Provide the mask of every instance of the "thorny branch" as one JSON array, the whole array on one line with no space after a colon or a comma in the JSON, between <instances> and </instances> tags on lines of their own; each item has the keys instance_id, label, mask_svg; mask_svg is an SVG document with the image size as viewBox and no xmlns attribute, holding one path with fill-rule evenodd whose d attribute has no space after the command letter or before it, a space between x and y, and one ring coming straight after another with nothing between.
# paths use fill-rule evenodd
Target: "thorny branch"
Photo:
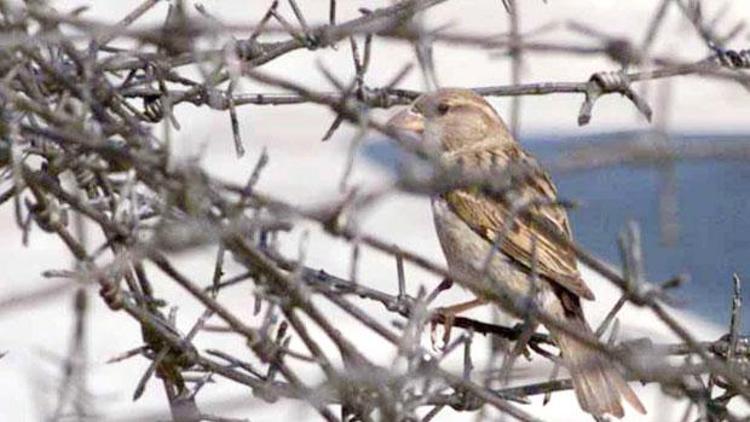
<instances>
[{"instance_id":1,"label":"thorny branch","mask_svg":"<svg viewBox=\"0 0 750 422\"><path fill-rule=\"evenodd\" d=\"M408 104L422 92L397 87L412 66L406 63L384 87L367 85L374 43L385 40L412 44L425 76L436 84L432 49L443 44L492 50L512 58L512 85L475 87L484 96L513 96L512 128L519 129L521 95L583 94L578 123L588 124L598 98L615 92L625 96L649 121L654 111L632 84L689 74L749 86L750 51L725 47L743 28L737 25L721 36L719 18L707 23L696 8L674 1L708 45L706 58L692 63L652 55L649 50L671 2L664 0L658 6L642 47L573 22L570 29L595 40L594 44L569 45L539 42L521 31L519 2L502 1L509 14L510 33L502 36L478 36L425 27L413 18L448 0L405 0L377 10L361 9L361 17L342 21L335 0L326 3L326 24L315 24L306 16L307 2L273 0L259 23L241 26L224 24L200 4L195 18L182 0L171 5L163 26L140 28L131 26L160 2L145 0L114 25L87 19L82 9L63 14L41 2L28 2L22 7L1 0L0 73L0 205L13 206L16 223L26 240L34 227L57 237L76 259L72 270L49 270L46 275L63 281L27 294L0 299L0 312L9 312L76 288L77 319L54 417L62 417L70 404L79 419L93 414L85 380L87 285L98 285L101 298L114 311L123 311L141 326L142 342L111 362L143 355L151 364L135 385L136 400L154 375L162 380L173 420L230 420L201 413L195 398L206 383L230 381L249 388L256 397L270 403L283 397L303 401L327 420L430 420L446 407L465 412L491 407L518 420L537 420L518 406L532 396L572 388L568 379L490 388L492 378L473 369L472 344L477 334L526 343L536 357L556 361L553 342L548 335L457 316L452 324L467 331L438 352L421 346L426 327L447 318L431 305L447 281L430 293L411 294L403 263L418 266L447 280L461 281L444 266L356 228L356 214L396 190L427 194L458 187L477 187L502 197L534 169L512 167L493 174L463 174L436 165L428 176L404 173L394 185L377 192L347 191L345 198L311 210L255 189L268 158L264 151L244 187L214 178L196 164L173 162L169 132L180 127L177 106L186 103L228 112L237 157L246 153L236 108L255 105L317 104L331 109L336 116L323 138L329 140L345 121L357 126L340 187L345 190L358 145L370 129L386 135L430 161L430 152L402 134L394 133L370 115L372 109ZM567 332L621 364L632 381L655 382L685 398L711 419L738 420L726 406L735 396L750 400L750 340L740 332L740 277L735 275L730 333L714 342L699 341L663 305L678 280L655 285L646 282L636 227L631 225L621 240L622 276L575 243L569 245L581 261L616 285L623 293L596 334L602 336L626 302L649 309L679 337L679 344L653 344L647 339L602 341L581 334L523 300L492 291L487 296L533 319ZM714 158L748 160L748 145L671 147L643 142L577 152L551 164L558 171L580 171L607 165ZM257 68L295 51L340 48L349 40L354 72L351 82L339 82L327 68L319 69L337 90L323 93ZM305 247L295 259L281 253L277 240L301 221L316 222L329 234L352 243L351 276L346 280L305 264ZM605 56L623 66L615 71L593 69L588 81L521 83L522 57L548 52ZM326 314L331 305L378 335L397 351L391 367L378 364ZM358 283L360 246L393 256L397 269L393 282L397 295ZM158 298L153 267L206 308L185 336L176 326L173 298ZM171 252L218 243L210 284L194 279L174 263ZM201 331L229 332L244 339L253 361L219 350L201 350L194 344ZM222 303L225 289L252 282L259 325ZM244 77L285 91L281 94L240 92ZM463 349L464 371L459 375L447 370L443 360ZM231 256L245 268L241 273L225 278L225 256ZM88 241L83 225L95 226L106 241L96 246ZM222 48L205 49L198 40L227 38ZM377 318L363 305L370 300L383 305ZM165 125L163 140L151 132L158 123ZM669 356L686 356L697 360L677 364ZM320 369L320 379L308 376L310 366ZM382 322L384 316L398 319L390 327ZM202 80L184 70L197 67ZM115 47L124 39L136 47ZM692 382L703 375L708 384Z\"/></svg>"}]
</instances>

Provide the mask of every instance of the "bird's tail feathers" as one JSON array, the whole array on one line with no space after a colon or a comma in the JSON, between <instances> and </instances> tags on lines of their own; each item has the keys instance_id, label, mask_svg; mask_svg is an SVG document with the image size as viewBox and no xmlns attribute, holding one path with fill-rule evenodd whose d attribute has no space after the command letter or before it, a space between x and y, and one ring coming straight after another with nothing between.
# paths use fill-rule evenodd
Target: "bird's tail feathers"
<instances>
[{"instance_id":1,"label":"bird's tail feathers","mask_svg":"<svg viewBox=\"0 0 750 422\"><path fill-rule=\"evenodd\" d=\"M582 409L587 412L597 416L608 414L620 418L624 415L621 398L625 399L632 407L642 414L646 413L645 408L618 370L610 360L600 352L588 347L576 339L563 333L551 330L553 336L561 349L563 362L570 373L577 398ZM587 323L583 320L582 316L570 315L565 319L573 325L593 334Z\"/></svg>"}]
</instances>

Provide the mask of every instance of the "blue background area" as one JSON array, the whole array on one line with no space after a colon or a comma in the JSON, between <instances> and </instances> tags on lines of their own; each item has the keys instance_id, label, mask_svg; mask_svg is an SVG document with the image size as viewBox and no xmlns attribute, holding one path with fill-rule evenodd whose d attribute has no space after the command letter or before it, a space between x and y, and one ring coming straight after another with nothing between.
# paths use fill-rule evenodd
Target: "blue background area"
<instances>
[{"instance_id":1,"label":"blue background area","mask_svg":"<svg viewBox=\"0 0 750 422\"><path fill-rule=\"evenodd\" d=\"M679 234L678 242L673 246L663 245L659 224L659 198L660 170L652 167L616 166L581 172L552 175L562 198L578 201L583 205L569 212L576 239L590 251L614 264L620 264L617 236L630 219L640 224L648 281L661 282L679 274L688 274L691 280L672 293L685 307L719 324L728 325L733 273L737 272L744 281L743 300L750 305L750 194L750 163L735 161L694 161L676 164ZM544 162L571 148L581 146L581 140L544 137L532 137L522 140L524 147ZM390 142L367 143L362 153L371 160L394 170L400 153ZM707 135L672 135L673 142L747 142L750 136L722 137ZM742 324L747 327L750 312L744 311ZM595 142L610 142L603 135ZM592 141L583 140L584 144L591 145Z\"/></svg>"}]
</instances>

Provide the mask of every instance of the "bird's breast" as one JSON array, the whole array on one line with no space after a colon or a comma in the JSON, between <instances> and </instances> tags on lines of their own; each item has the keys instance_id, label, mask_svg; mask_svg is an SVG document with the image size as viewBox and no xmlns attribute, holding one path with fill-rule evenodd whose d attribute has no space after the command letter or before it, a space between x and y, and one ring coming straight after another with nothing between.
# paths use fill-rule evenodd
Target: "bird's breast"
<instances>
[{"instance_id":1,"label":"bird's breast","mask_svg":"<svg viewBox=\"0 0 750 422\"><path fill-rule=\"evenodd\" d=\"M432 205L435 227L450 271L462 279L456 281L473 291L477 296L482 296L481 292L490 289L502 289L505 293L522 294L527 294L529 289L528 276L517 264L500 251L495 252L489 266L485 270L485 263L492 248L492 244L472 230L451 208L449 203L441 197L432 197Z\"/></svg>"}]
</instances>

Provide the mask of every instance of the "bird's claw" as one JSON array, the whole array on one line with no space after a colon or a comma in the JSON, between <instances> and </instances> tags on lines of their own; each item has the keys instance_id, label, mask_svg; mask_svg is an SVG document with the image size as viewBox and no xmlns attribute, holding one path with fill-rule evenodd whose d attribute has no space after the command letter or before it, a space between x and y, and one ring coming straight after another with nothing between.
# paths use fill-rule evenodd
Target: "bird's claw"
<instances>
[{"instance_id":1,"label":"bird's claw","mask_svg":"<svg viewBox=\"0 0 750 422\"><path fill-rule=\"evenodd\" d=\"M452 329L455 321L455 313L452 312L441 307L435 310L434 313L435 317L432 318L431 325L430 336L433 350L437 352L443 351L450 341ZM437 338L437 327L440 323L440 316L442 316L443 333L441 343L438 343Z\"/></svg>"}]
</instances>

